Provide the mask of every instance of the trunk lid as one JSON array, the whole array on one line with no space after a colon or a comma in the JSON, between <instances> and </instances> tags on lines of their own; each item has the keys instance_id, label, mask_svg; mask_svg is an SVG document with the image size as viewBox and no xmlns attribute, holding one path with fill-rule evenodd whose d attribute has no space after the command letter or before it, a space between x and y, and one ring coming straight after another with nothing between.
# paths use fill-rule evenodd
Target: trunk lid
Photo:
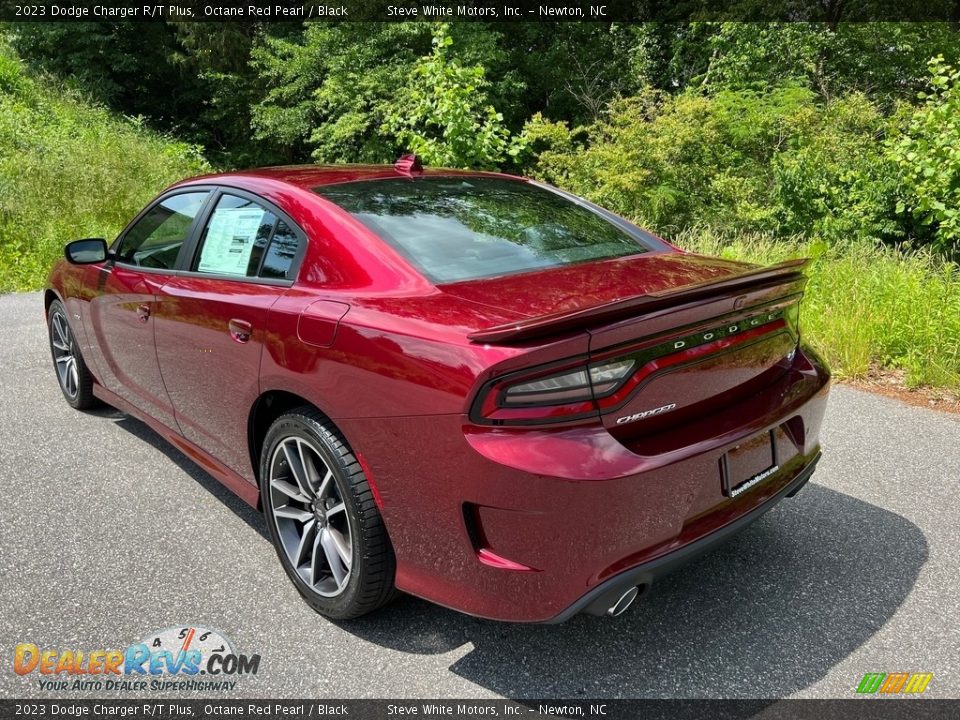
<instances>
[{"instance_id":1,"label":"trunk lid","mask_svg":"<svg viewBox=\"0 0 960 720\"><path fill-rule=\"evenodd\" d=\"M767 268L682 253L668 253L561 268L547 272L469 282L441 288L461 298L523 313L527 318L480 330L469 335L473 341L494 344L517 344L579 330L588 333L590 366L633 361L624 381L612 391L594 392L596 408L610 432L626 442L683 423L739 400L773 382L789 369L799 339L798 308L805 281L805 260L790 261Z\"/></svg>"},{"instance_id":2,"label":"trunk lid","mask_svg":"<svg viewBox=\"0 0 960 720\"><path fill-rule=\"evenodd\" d=\"M563 266L542 271L480 279L437 286L444 294L532 318L542 318L592 308L627 299L700 283L720 280L752 270L754 266L743 263L678 252L665 252Z\"/></svg>"}]
</instances>

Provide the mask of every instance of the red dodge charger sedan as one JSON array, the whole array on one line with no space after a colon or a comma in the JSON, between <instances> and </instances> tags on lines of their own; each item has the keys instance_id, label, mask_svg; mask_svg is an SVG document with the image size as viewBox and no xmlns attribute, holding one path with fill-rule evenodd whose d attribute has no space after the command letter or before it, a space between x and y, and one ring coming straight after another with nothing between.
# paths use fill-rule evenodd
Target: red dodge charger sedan
<instances>
[{"instance_id":1,"label":"red dodge charger sedan","mask_svg":"<svg viewBox=\"0 0 960 720\"><path fill-rule=\"evenodd\" d=\"M579 612L618 615L659 576L740 530L807 482L820 455L818 437L830 376L819 357L799 341L798 308L805 282L802 259L764 268L684 252L581 198L533 181L499 174L421 168L413 158L394 166L283 167L205 176L175 184L150 203L111 244L98 238L74 241L52 271L45 299L53 363L66 401L81 410L100 400L141 419L251 505L262 508L283 569L308 603L325 616L349 619L376 610L401 590L475 616L513 621L561 621Z\"/></svg>"}]
</instances>

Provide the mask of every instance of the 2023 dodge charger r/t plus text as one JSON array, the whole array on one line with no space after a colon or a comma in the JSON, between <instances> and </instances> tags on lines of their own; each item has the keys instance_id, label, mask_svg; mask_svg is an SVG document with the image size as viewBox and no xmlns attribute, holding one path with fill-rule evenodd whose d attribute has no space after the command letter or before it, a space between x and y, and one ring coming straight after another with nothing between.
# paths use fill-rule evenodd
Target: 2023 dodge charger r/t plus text
<instances>
[{"instance_id":1,"label":"2023 dodge charger r/t plus text","mask_svg":"<svg viewBox=\"0 0 960 720\"><path fill-rule=\"evenodd\" d=\"M421 168L409 161L401 165L270 168L190 179L168 189L142 211L110 245L100 239L75 240L52 271L45 300L53 362L65 398L77 409L101 400L141 419L253 506L262 508L281 563L299 592L320 614L351 618L377 609L400 590L476 616L513 621L561 621L578 612L617 615L659 575L730 536L807 482L820 455L818 437L830 376L820 359L799 341L798 308L805 281L802 259L765 268L683 252L609 212L551 187L506 175Z\"/></svg>"}]
</instances>

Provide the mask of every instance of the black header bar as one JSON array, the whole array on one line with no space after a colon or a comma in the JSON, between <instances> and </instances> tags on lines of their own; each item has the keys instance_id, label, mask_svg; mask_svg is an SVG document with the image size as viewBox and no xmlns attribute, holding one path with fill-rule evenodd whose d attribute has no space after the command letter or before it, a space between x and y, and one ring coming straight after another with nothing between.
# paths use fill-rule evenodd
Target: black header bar
<instances>
[{"instance_id":1,"label":"black header bar","mask_svg":"<svg viewBox=\"0 0 960 720\"><path fill-rule=\"evenodd\" d=\"M429 2L402 0L177 0L170 2L138 0L0 0L0 21L61 22L119 21L156 22L235 21L240 22L349 21L548 22L669 22L714 21L776 22L960 21L960 0L756 0L527 0L470 0Z\"/></svg>"},{"instance_id":2,"label":"black header bar","mask_svg":"<svg viewBox=\"0 0 960 720\"><path fill-rule=\"evenodd\" d=\"M98 720L102 718L163 718L177 720L234 717L333 720L348 718L355 720L389 720L393 718L448 718L452 720L487 718L577 718L593 720L743 720L754 717L772 720L935 720L958 717L960 700L918 699L785 700L499 700L412 700L202 699L57 699L0 700L0 718L21 718L35 720L51 718Z\"/></svg>"}]
</instances>

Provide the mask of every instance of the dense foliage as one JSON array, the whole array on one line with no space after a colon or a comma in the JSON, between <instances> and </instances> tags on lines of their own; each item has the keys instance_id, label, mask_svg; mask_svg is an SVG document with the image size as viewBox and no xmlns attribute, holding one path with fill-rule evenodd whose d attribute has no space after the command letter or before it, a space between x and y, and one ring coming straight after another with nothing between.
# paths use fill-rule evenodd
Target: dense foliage
<instances>
[{"instance_id":1,"label":"dense foliage","mask_svg":"<svg viewBox=\"0 0 960 720\"><path fill-rule=\"evenodd\" d=\"M802 252L818 255L805 326L843 373L862 374L870 363L905 368L911 382L960 385L957 261L960 251L960 32L950 23L688 23L623 25L614 23L141 23L13 24L4 30L31 69L55 79L38 81L4 51L0 70L0 260L18 263L5 288L35 286L53 250L65 236L108 232L165 181L203 166L195 146L217 167L298 162L388 162L413 149L430 165L494 168L533 175L564 186L653 228L680 244L759 260ZM50 187L66 188L61 198L43 192ZM117 119L99 106L137 120Z\"/></svg>"},{"instance_id":2,"label":"dense foliage","mask_svg":"<svg viewBox=\"0 0 960 720\"><path fill-rule=\"evenodd\" d=\"M960 246L960 70L944 63L942 55L931 60L932 90L929 94L920 94L924 101L921 107L914 111L905 132L893 141L893 154L900 168L903 185L903 199L898 207L902 211L908 208L924 225L933 228L933 244L941 249L955 252Z\"/></svg>"},{"instance_id":3,"label":"dense foliage","mask_svg":"<svg viewBox=\"0 0 960 720\"><path fill-rule=\"evenodd\" d=\"M761 93L751 90L726 90L710 95L690 92L674 96L654 91L615 103L598 123L571 132L566 126L535 117L525 130L528 141L541 147L533 173L589 197L669 236L690 227L709 227L721 231L763 231L785 236L806 232L836 243L870 234L878 238L898 231L889 218L892 167L881 142L888 122L868 99L856 93L827 103L818 103L812 90L789 85Z\"/></svg>"},{"instance_id":4,"label":"dense foliage","mask_svg":"<svg viewBox=\"0 0 960 720\"><path fill-rule=\"evenodd\" d=\"M75 84L101 102L206 148L207 158L222 166L288 162L390 162L404 151L418 151L428 164L510 169L534 173L606 203L669 234L694 226L768 232L781 238L803 232L832 243L867 240L924 245L955 254L960 238L955 146L958 75L951 67L960 59L960 36L949 23L707 23L622 25L606 23L206 23L93 23L69 25L23 23L11 27L13 41L26 60Z\"/></svg>"},{"instance_id":5,"label":"dense foliage","mask_svg":"<svg viewBox=\"0 0 960 720\"><path fill-rule=\"evenodd\" d=\"M384 125L400 144L420 156L425 163L436 166L496 169L522 150L522 142L512 137L503 122L503 116L488 101L490 87L483 65L463 66L449 53L454 40L448 33L449 26L441 24L433 40L433 53L417 61L412 70L412 79L404 94L404 102L393 108Z\"/></svg>"}]
</instances>

